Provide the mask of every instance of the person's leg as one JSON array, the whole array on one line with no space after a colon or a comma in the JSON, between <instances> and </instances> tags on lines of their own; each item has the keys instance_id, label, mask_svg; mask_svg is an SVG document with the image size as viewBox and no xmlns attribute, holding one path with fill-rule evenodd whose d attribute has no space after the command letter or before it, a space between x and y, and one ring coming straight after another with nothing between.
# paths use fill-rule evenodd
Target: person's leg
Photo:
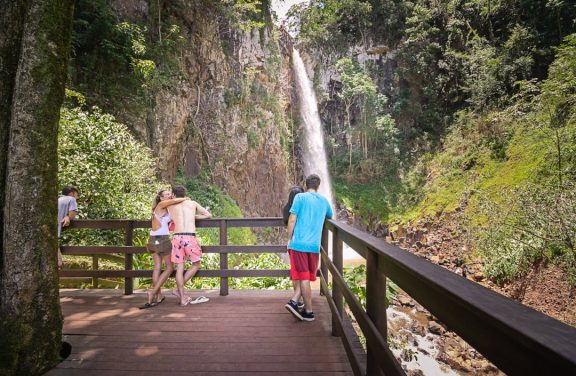
<instances>
[{"instance_id":1,"label":"person's leg","mask_svg":"<svg viewBox=\"0 0 576 376\"><path fill-rule=\"evenodd\" d=\"M291 301L298 302L301 296L301 287L300 280L302 279L300 273L297 271L301 269L299 265L301 264L300 259L300 253L292 250L288 250L290 261L290 277L292 280L294 291Z\"/></svg>"},{"instance_id":2,"label":"person's leg","mask_svg":"<svg viewBox=\"0 0 576 376\"><path fill-rule=\"evenodd\" d=\"M184 293L184 263L183 262L177 264L176 275L176 281L177 287L180 297L180 304L184 306L187 302L187 298Z\"/></svg>"},{"instance_id":3,"label":"person's leg","mask_svg":"<svg viewBox=\"0 0 576 376\"><path fill-rule=\"evenodd\" d=\"M167 280L170 276L174 270L173 265L170 259L170 254L162 254L162 260L166 266L165 270L160 274L157 281L155 285L156 293L155 292L156 301L160 301L162 298L162 291L161 289L163 285Z\"/></svg>"},{"instance_id":4,"label":"person's leg","mask_svg":"<svg viewBox=\"0 0 576 376\"><path fill-rule=\"evenodd\" d=\"M184 284L188 282L190 279L194 277L194 276L200 268L201 266L201 262L199 261L195 262L193 262L192 265L186 272L183 279L184 280Z\"/></svg>"},{"instance_id":5,"label":"person's leg","mask_svg":"<svg viewBox=\"0 0 576 376\"><path fill-rule=\"evenodd\" d=\"M154 266L153 265L152 284L152 288L154 289L157 285L159 276L161 272L162 264L162 258L158 253L154 252L152 254Z\"/></svg>"},{"instance_id":6,"label":"person's leg","mask_svg":"<svg viewBox=\"0 0 576 376\"><path fill-rule=\"evenodd\" d=\"M293 280L294 293L291 299L292 301L297 302L298 302L302 294L301 291L301 281L299 280Z\"/></svg>"},{"instance_id":7,"label":"person's leg","mask_svg":"<svg viewBox=\"0 0 576 376\"><path fill-rule=\"evenodd\" d=\"M148 292L148 304L152 304L153 302L157 301L157 284L159 275L161 270L162 260L160 256L156 252L152 253L153 258L154 266L152 277L152 285Z\"/></svg>"},{"instance_id":8,"label":"person's leg","mask_svg":"<svg viewBox=\"0 0 576 376\"><path fill-rule=\"evenodd\" d=\"M186 272L184 276L184 283L187 283L197 272L200 268L201 264L202 252L201 248L195 236L187 236L185 240L184 247L185 256L188 258L192 265Z\"/></svg>"},{"instance_id":9,"label":"person's leg","mask_svg":"<svg viewBox=\"0 0 576 376\"><path fill-rule=\"evenodd\" d=\"M309 280L302 280L300 284L301 284L302 295L304 300L304 307L307 312L313 312L312 301L311 285Z\"/></svg>"},{"instance_id":10,"label":"person's leg","mask_svg":"<svg viewBox=\"0 0 576 376\"><path fill-rule=\"evenodd\" d=\"M301 252L289 250L290 262L290 277L293 282L294 290L294 294L290 300L285 304L285 308L295 317L300 320L303 320L298 303L302 290L301 291L302 273L302 263L301 259L302 257Z\"/></svg>"},{"instance_id":11,"label":"person's leg","mask_svg":"<svg viewBox=\"0 0 576 376\"><path fill-rule=\"evenodd\" d=\"M58 269L61 269L63 264L63 260L62 255L60 248L61 247L58 247L57 256Z\"/></svg>"},{"instance_id":12,"label":"person's leg","mask_svg":"<svg viewBox=\"0 0 576 376\"><path fill-rule=\"evenodd\" d=\"M305 253L305 261L303 261L307 263L307 269L309 273L307 278L303 278L303 280L301 283L302 295L304 299L304 310L307 312L313 312L312 301L311 282L316 281L316 273L318 269L319 263L319 254L315 253Z\"/></svg>"},{"instance_id":13,"label":"person's leg","mask_svg":"<svg viewBox=\"0 0 576 376\"><path fill-rule=\"evenodd\" d=\"M184 293L184 272L185 252L183 248L184 244L182 235L174 235L172 239L172 243L171 262L176 264L176 276L177 294L174 294L179 297L181 305L185 305L188 300Z\"/></svg>"}]
</instances>

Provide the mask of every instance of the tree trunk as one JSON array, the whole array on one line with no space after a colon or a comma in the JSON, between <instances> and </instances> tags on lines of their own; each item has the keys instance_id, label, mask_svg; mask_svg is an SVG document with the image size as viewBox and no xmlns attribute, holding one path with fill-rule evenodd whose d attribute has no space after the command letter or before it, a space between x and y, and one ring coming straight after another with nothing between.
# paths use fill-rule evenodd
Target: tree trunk
<instances>
[{"instance_id":1,"label":"tree trunk","mask_svg":"<svg viewBox=\"0 0 576 376\"><path fill-rule=\"evenodd\" d=\"M16 2L6 1L0 3L0 186L3 190L5 186L6 168L8 156L8 139L11 115L12 98L14 89L14 84L18 63L18 58L20 54L20 45L26 2ZM0 240L3 232L3 213L0 209ZM4 208L4 195L0 193L0 208ZM2 268L3 262L0 256L0 271ZM3 286L2 277L0 273L0 286ZM2 252L3 244L0 242L0 255Z\"/></svg>"},{"instance_id":2,"label":"tree trunk","mask_svg":"<svg viewBox=\"0 0 576 376\"><path fill-rule=\"evenodd\" d=\"M59 302L56 256L57 244L56 228L57 166L57 133L60 107L63 100L72 18L72 0L31 0L27 1L3 1L0 6L0 109L0 190L2 205L2 242L0 264L0 375L38 375L44 373L58 362L61 343L62 317Z\"/></svg>"}]
</instances>

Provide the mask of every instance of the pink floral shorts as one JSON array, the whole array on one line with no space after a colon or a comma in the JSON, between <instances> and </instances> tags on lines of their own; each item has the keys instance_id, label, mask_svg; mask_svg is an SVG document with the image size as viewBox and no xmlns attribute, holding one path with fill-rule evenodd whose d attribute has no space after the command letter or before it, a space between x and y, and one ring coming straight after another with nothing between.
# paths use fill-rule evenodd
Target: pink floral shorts
<instances>
[{"instance_id":1,"label":"pink floral shorts","mask_svg":"<svg viewBox=\"0 0 576 376\"><path fill-rule=\"evenodd\" d=\"M202 256L202 251L200 246L195 236L187 234L175 234L172 239L172 246L171 261L177 264L185 262L187 259L194 263L200 261Z\"/></svg>"}]
</instances>

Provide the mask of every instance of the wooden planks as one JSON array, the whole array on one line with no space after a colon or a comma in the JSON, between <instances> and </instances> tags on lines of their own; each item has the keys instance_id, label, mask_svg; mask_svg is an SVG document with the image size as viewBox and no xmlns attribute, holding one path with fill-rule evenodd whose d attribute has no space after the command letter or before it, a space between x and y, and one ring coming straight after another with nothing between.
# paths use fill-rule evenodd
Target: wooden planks
<instances>
[{"instance_id":1,"label":"wooden planks","mask_svg":"<svg viewBox=\"0 0 576 376\"><path fill-rule=\"evenodd\" d=\"M139 293L125 297L120 290L62 290L61 295L62 308L65 319L63 332L66 341L72 344L72 354L55 368L48 372L48 376L71 375L186 375L316 375L353 375L340 339L331 335L330 321L331 315L325 299L314 292L314 309L317 319L312 323L296 321L283 306L291 295L289 291L230 291L230 296L219 296L218 291L190 292L193 297L202 295L210 297L211 302L183 307L177 306L177 299L167 294L164 302L154 308L139 310L138 306L145 302L145 294Z\"/></svg>"}]
</instances>

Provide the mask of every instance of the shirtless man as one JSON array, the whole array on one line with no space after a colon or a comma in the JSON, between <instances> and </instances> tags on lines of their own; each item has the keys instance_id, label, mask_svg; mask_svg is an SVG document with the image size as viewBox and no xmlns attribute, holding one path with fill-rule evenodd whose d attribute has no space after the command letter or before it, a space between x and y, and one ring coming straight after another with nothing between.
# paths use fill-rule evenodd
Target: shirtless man
<instances>
[{"instance_id":1,"label":"shirtless man","mask_svg":"<svg viewBox=\"0 0 576 376\"><path fill-rule=\"evenodd\" d=\"M191 200L188 200L183 202L169 207L168 210L175 225L172 241L172 249L171 260L176 266L176 274L177 294L180 298L180 305L185 306L189 304L191 299L184 294L184 286L196 273L200 269L200 265L202 254L201 248L195 236L195 219L206 219L212 216L208 211L196 202ZM176 198L186 197L186 189L182 186L174 186L172 192ZM187 258L193 265L184 274L184 263Z\"/></svg>"}]
</instances>

